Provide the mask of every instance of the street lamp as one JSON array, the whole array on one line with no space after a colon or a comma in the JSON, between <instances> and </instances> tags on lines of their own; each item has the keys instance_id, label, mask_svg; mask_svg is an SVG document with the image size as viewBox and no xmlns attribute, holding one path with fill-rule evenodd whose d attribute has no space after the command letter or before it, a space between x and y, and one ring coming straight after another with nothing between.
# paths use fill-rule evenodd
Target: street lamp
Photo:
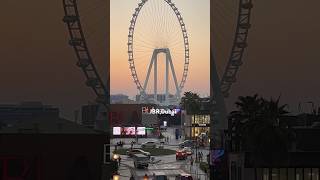
<instances>
[{"instance_id":1,"label":"street lamp","mask_svg":"<svg viewBox=\"0 0 320 180\"><path fill-rule=\"evenodd\" d=\"M113 180L120 180L120 177L117 173L113 175Z\"/></svg>"},{"instance_id":2,"label":"street lamp","mask_svg":"<svg viewBox=\"0 0 320 180\"><path fill-rule=\"evenodd\" d=\"M196 161L198 161L198 132L195 133L196 143Z\"/></svg>"},{"instance_id":3,"label":"street lamp","mask_svg":"<svg viewBox=\"0 0 320 180\"><path fill-rule=\"evenodd\" d=\"M116 161L119 159L120 155L118 154L113 154L112 159Z\"/></svg>"}]
</instances>

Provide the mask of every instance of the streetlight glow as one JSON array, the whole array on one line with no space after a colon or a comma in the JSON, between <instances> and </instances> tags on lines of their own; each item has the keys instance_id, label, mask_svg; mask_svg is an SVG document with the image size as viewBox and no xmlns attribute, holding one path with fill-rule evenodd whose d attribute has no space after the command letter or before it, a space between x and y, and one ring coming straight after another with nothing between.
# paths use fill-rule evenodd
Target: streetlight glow
<instances>
[{"instance_id":1,"label":"streetlight glow","mask_svg":"<svg viewBox=\"0 0 320 180\"><path fill-rule=\"evenodd\" d=\"M120 180L120 176L118 174L114 174L116 175L113 175L113 180Z\"/></svg>"},{"instance_id":2,"label":"streetlight glow","mask_svg":"<svg viewBox=\"0 0 320 180\"><path fill-rule=\"evenodd\" d=\"M114 160L118 160L120 156L119 154L113 154L112 160L113 159Z\"/></svg>"}]
</instances>

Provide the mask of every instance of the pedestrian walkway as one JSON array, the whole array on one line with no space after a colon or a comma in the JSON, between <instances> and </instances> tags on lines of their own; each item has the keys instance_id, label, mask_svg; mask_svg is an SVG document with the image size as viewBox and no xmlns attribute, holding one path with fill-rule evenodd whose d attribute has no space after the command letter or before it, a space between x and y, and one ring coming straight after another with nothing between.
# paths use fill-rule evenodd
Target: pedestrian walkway
<instances>
[{"instance_id":1,"label":"pedestrian walkway","mask_svg":"<svg viewBox=\"0 0 320 180\"><path fill-rule=\"evenodd\" d=\"M208 180L210 179L208 175L203 172L200 168L199 163L194 163L191 167L190 159L188 159L185 164L181 166L181 169L185 170L187 172L192 175L195 180Z\"/></svg>"}]
</instances>

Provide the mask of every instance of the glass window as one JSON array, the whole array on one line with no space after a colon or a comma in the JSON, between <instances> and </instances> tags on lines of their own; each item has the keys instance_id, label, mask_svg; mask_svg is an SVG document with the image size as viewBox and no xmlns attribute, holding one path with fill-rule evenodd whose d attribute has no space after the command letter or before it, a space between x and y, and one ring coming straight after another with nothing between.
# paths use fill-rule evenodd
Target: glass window
<instances>
[{"instance_id":1,"label":"glass window","mask_svg":"<svg viewBox=\"0 0 320 180\"><path fill-rule=\"evenodd\" d=\"M241 167L237 167L238 170L236 171L238 172L237 175L237 180L242 180L242 168Z\"/></svg>"},{"instance_id":2,"label":"glass window","mask_svg":"<svg viewBox=\"0 0 320 180\"><path fill-rule=\"evenodd\" d=\"M233 161L231 164L231 180L236 180L236 163Z\"/></svg>"},{"instance_id":3,"label":"glass window","mask_svg":"<svg viewBox=\"0 0 320 180\"><path fill-rule=\"evenodd\" d=\"M208 115L196 115L192 117L192 120L193 124L209 124L210 122L210 116Z\"/></svg>"},{"instance_id":4,"label":"glass window","mask_svg":"<svg viewBox=\"0 0 320 180\"><path fill-rule=\"evenodd\" d=\"M302 168L296 168L296 180L302 180L303 178L303 173Z\"/></svg>"},{"instance_id":5,"label":"glass window","mask_svg":"<svg viewBox=\"0 0 320 180\"><path fill-rule=\"evenodd\" d=\"M263 178L261 179L265 180L269 180L269 169L268 168L264 168L263 171L263 177L262 175Z\"/></svg>"},{"instance_id":6,"label":"glass window","mask_svg":"<svg viewBox=\"0 0 320 180\"><path fill-rule=\"evenodd\" d=\"M311 175L312 171L311 173L311 168L304 168L304 180L311 180Z\"/></svg>"},{"instance_id":7,"label":"glass window","mask_svg":"<svg viewBox=\"0 0 320 180\"><path fill-rule=\"evenodd\" d=\"M288 180L296 180L294 179L295 175L294 172L295 174L294 169L295 168L288 168Z\"/></svg>"},{"instance_id":8,"label":"glass window","mask_svg":"<svg viewBox=\"0 0 320 180\"><path fill-rule=\"evenodd\" d=\"M280 180L287 180L287 173L288 169L286 168L281 168L280 171Z\"/></svg>"},{"instance_id":9,"label":"glass window","mask_svg":"<svg viewBox=\"0 0 320 180\"><path fill-rule=\"evenodd\" d=\"M312 180L319 180L319 168L312 168L312 174L311 172L312 176L311 174Z\"/></svg>"},{"instance_id":10,"label":"glass window","mask_svg":"<svg viewBox=\"0 0 320 180\"><path fill-rule=\"evenodd\" d=\"M280 174L279 170L281 170L277 168L273 168L272 171L272 180L279 180Z\"/></svg>"}]
</instances>

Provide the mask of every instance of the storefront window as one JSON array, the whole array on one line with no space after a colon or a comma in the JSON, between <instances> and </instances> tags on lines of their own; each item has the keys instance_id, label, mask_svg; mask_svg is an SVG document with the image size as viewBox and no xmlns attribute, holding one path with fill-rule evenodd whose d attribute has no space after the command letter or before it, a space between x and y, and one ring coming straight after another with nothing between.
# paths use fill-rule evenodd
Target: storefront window
<instances>
[{"instance_id":1,"label":"storefront window","mask_svg":"<svg viewBox=\"0 0 320 180\"><path fill-rule=\"evenodd\" d=\"M302 168L296 168L296 180L302 180L303 178L303 172Z\"/></svg>"},{"instance_id":2,"label":"storefront window","mask_svg":"<svg viewBox=\"0 0 320 180\"><path fill-rule=\"evenodd\" d=\"M194 115L192 118L192 123L195 124L209 124L210 122L210 115Z\"/></svg>"},{"instance_id":3,"label":"storefront window","mask_svg":"<svg viewBox=\"0 0 320 180\"><path fill-rule=\"evenodd\" d=\"M268 168L264 168L263 171L263 180L269 180L269 169Z\"/></svg>"},{"instance_id":4,"label":"storefront window","mask_svg":"<svg viewBox=\"0 0 320 180\"><path fill-rule=\"evenodd\" d=\"M280 171L280 180L287 180L287 173L288 169L286 168L281 168Z\"/></svg>"},{"instance_id":5,"label":"storefront window","mask_svg":"<svg viewBox=\"0 0 320 180\"><path fill-rule=\"evenodd\" d=\"M314 180L319 180L319 169L317 168L312 168L311 179Z\"/></svg>"},{"instance_id":6,"label":"storefront window","mask_svg":"<svg viewBox=\"0 0 320 180\"><path fill-rule=\"evenodd\" d=\"M304 180L311 180L311 173L312 173L310 168L304 168Z\"/></svg>"}]
</instances>

